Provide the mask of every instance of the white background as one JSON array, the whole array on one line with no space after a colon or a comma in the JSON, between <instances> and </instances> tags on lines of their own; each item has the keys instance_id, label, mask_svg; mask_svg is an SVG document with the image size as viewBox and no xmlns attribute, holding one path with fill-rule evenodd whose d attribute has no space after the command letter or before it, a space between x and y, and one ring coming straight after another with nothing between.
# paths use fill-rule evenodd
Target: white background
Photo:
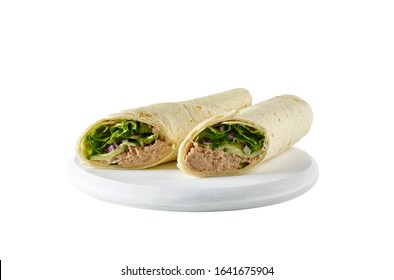
<instances>
[{"instance_id":1,"label":"white background","mask_svg":"<svg viewBox=\"0 0 394 280\"><path fill-rule=\"evenodd\" d=\"M394 10L391 1L202 1L0 1L0 66L1 120L0 255L3 279L150 279L140 277L120 276L120 270L126 266L202 268L211 269L217 266L274 266L275 274L265 279L393 279L393 190L393 103L389 100L394 92ZM301 197L275 206L241 211L206 213L184 213L143 210L114 205L86 196L69 182L65 169L74 152L75 142L86 126L97 119L119 110L158 102L183 100L244 86L252 93L255 103L283 93L297 94L312 105L315 115L313 127L309 134L296 145L311 154L320 165L320 178L314 188ZM242 279L238 277L206 277L190 279ZM151 279L189 279L184 277L154 277Z\"/></svg>"}]
</instances>

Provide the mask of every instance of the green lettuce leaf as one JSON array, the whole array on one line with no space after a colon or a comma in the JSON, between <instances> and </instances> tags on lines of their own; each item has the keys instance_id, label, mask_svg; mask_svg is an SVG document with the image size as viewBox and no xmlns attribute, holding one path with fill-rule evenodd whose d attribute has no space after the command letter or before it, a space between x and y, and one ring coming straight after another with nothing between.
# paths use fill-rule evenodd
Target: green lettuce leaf
<instances>
[{"instance_id":1,"label":"green lettuce leaf","mask_svg":"<svg viewBox=\"0 0 394 280\"><path fill-rule=\"evenodd\" d=\"M125 145L140 146L152 144L160 137L159 133L153 133L152 127L142 122L131 120L123 120L121 121L110 121L106 123L100 124L93 128L90 133L86 135L84 141L88 159L98 159L102 154L106 155L105 157L118 153L120 150L125 151L119 147ZM116 152L107 150L112 144L112 148L118 151Z\"/></svg>"},{"instance_id":2,"label":"green lettuce leaf","mask_svg":"<svg viewBox=\"0 0 394 280\"><path fill-rule=\"evenodd\" d=\"M265 138L264 133L256 129L246 125L242 124L229 124L223 123L207 128L196 137L195 141L201 144L206 145L211 148L221 148L229 152L237 154L243 156L248 156L257 152L261 150L263 146Z\"/></svg>"}]
</instances>

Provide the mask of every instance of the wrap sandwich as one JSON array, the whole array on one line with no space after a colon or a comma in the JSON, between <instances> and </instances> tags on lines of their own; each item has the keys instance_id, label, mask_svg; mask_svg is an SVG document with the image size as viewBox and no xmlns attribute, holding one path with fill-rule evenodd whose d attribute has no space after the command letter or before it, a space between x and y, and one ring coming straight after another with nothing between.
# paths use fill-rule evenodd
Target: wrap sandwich
<instances>
[{"instance_id":1,"label":"wrap sandwich","mask_svg":"<svg viewBox=\"0 0 394 280\"><path fill-rule=\"evenodd\" d=\"M310 129L313 117L311 107L299 97L291 95L281 95L241 110L219 114L200 123L189 133L181 144L178 153L178 168L187 174L199 177L236 175L247 172L260 163L274 157L289 148L307 134Z\"/></svg>"},{"instance_id":2,"label":"wrap sandwich","mask_svg":"<svg viewBox=\"0 0 394 280\"><path fill-rule=\"evenodd\" d=\"M182 102L164 103L154 104L149 106L126 110L111 115L92 124L87 129L80 138L77 144L77 155L85 162L93 166L102 167L136 169L143 169L176 159L179 146L190 130L202 121L220 113L243 108L251 105L251 95L247 90L240 88Z\"/></svg>"}]
</instances>

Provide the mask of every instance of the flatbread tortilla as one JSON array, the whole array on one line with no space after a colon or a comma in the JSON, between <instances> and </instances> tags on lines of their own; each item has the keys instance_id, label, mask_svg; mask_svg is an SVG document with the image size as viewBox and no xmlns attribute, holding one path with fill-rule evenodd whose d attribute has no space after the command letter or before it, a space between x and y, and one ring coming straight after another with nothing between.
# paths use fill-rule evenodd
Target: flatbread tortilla
<instances>
[{"instance_id":1,"label":"flatbread tortilla","mask_svg":"<svg viewBox=\"0 0 394 280\"><path fill-rule=\"evenodd\" d=\"M176 160L179 146L186 136L197 124L206 119L223 112L227 112L232 110L245 108L251 105L252 99L250 94L246 89L240 88L239 88L191 100L179 102L154 104L149 106L126 110L120 112L99 120L88 127L77 142L77 155L87 164L98 167L136 169L142 169L151 167L166 162ZM131 125L143 126L139 123L143 123L145 128L149 127L152 135L148 136L158 138L152 143L139 145L129 139L117 140L110 145L105 142L101 148L101 154L95 150L92 152L92 145L88 140L96 132L98 127L103 130L119 125L129 119L129 124L124 123L124 126ZM133 137L137 138L140 136L134 133Z\"/></svg>"},{"instance_id":2,"label":"flatbread tortilla","mask_svg":"<svg viewBox=\"0 0 394 280\"><path fill-rule=\"evenodd\" d=\"M219 176L237 175L245 173L249 171L259 164L272 158L278 155L293 145L306 135L310 129L312 124L313 118L312 110L308 103L296 96L292 95L281 95L243 109L219 114L204 121L199 124L186 136L185 140L181 143L178 154L178 168L189 175L200 177ZM248 155L240 156L219 148L209 148L209 143L207 146L196 143L197 136L209 127L217 127L223 125L238 124L249 127L253 130L259 130L264 136L264 141L262 147L259 152L254 153L249 157Z\"/></svg>"}]
</instances>

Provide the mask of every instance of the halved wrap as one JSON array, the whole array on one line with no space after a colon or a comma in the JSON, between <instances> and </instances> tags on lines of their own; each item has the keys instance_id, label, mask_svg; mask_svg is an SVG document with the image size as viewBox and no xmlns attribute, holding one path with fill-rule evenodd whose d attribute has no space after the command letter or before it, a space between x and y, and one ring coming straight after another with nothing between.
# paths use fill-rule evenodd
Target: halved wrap
<instances>
[{"instance_id":1,"label":"halved wrap","mask_svg":"<svg viewBox=\"0 0 394 280\"><path fill-rule=\"evenodd\" d=\"M251 95L247 90L240 88L195 99L181 102L153 104L149 106L126 110L111 115L92 124L83 134L77 143L77 153L82 160L91 165L103 167L137 169L143 169L176 159L179 146L190 130L202 121L219 113L225 112L236 109L241 109L251 105Z\"/></svg>"},{"instance_id":2,"label":"halved wrap","mask_svg":"<svg viewBox=\"0 0 394 280\"><path fill-rule=\"evenodd\" d=\"M180 146L178 154L178 166L182 171L191 175L201 177L235 175L247 172L260 163L274 157L289 148L307 134L311 127L313 116L311 107L299 97L291 95L281 95L241 110L219 114L198 124L186 137Z\"/></svg>"}]
</instances>

